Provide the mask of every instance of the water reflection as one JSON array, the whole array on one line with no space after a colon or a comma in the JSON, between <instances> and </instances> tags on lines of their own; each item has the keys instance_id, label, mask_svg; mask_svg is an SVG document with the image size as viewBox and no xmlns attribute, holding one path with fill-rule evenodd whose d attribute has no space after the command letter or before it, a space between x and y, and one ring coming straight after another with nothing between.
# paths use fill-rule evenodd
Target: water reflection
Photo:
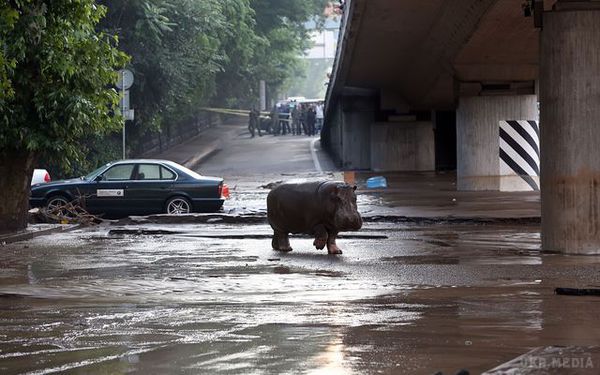
<instances>
[{"instance_id":1,"label":"water reflection","mask_svg":"<svg viewBox=\"0 0 600 375\"><path fill-rule=\"evenodd\" d=\"M307 374L314 375L337 375L348 374L349 370L345 364L344 344L343 343L342 336L339 332L331 336L330 341L323 351L314 359L314 363L317 368L312 370L307 371Z\"/></svg>"}]
</instances>

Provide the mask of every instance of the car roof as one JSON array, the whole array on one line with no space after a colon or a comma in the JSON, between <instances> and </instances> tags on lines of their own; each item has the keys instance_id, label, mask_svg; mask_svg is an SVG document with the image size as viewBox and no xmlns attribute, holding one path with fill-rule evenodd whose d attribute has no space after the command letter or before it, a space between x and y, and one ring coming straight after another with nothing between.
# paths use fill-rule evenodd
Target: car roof
<instances>
[{"instance_id":1,"label":"car roof","mask_svg":"<svg viewBox=\"0 0 600 375\"><path fill-rule=\"evenodd\" d=\"M178 164L174 162L169 160L159 159L123 159L125 160L121 160L110 162L110 164L134 163L157 163L174 164Z\"/></svg>"}]
</instances>

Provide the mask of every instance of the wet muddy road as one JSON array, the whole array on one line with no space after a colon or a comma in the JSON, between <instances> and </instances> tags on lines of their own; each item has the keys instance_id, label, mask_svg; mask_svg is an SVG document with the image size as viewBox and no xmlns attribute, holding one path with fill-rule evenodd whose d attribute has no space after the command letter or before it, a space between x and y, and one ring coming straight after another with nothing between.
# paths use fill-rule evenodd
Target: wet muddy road
<instances>
[{"instance_id":1,"label":"wet muddy road","mask_svg":"<svg viewBox=\"0 0 600 375\"><path fill-rule=\"evenodd\" d=\"M225 143L223 150L198 168L198 172L223 176L233 192L224 213L246 217L226 225L224 218L210 217L192 224L186 218L178 224L149 224L149 217L122 224L51 235L0 247L0 373L163 374L432 374L438 371L451 375L464 368L476 374L493 368L535 348L556 345L590 346L600 344L600 297L572 297L553 295L555 287L600 288L600 259L596 257L573 257L540 253L539 224L526 220L520 225L485 224L485 220L431 220L448 214L454 217L521 217L538 209L539 197L486 193L456 195L451 180L428 176L399 176L384 193L359 190L358 203L361 214L370 218L359 233L348 233L337 242L345 253L336 257L314 249L310 238L292 237L293 253L277 253L270 248L271 229L265 223L265 200L270 183L297 177L338 179L342 176L315 173L317 163L326 171L331 167L310 137L266 137L249 139L247 133ZM424 216L424 220L374 222L374 215ZM585 362L581 373L598 374L600 358L594 356L593 363ZM575 373L567 369L553 373Z\"/></svg>"},{"instance_id":2,"label":"wet muddy road","mask_svg":"<svg viewBox=\"0 0 600 375\"><path fill-rule=\"evenodd\" d=\"M104 227L48 236L0 247L0 373L105 373L337 374L429 374L440 370L451 374L464 367L475 374L493 368L539 345L598 345L600 330L595 322L600 314L600 298L554 296L556 286L585 287L600 286L600 261L596 258L540 254L538 226L451 225L409 225L370 223L354 238L340 238L343 256L331 256L312 248L310 238L292 238L293 253L271 251L268 225L201 225ZM134 227L139 234L126 234Z\"/></svg>"}]
</instances>

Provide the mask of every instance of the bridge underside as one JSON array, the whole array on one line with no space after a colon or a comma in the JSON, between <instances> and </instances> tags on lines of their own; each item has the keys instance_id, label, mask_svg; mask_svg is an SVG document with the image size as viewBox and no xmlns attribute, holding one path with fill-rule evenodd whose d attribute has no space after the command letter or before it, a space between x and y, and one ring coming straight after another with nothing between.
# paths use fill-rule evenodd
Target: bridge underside
<instances>
[{"instance_id":1,"label":"bridge underside","mask_svg":"<svg viewBox=\"0 0 600 375\"><path fill-rule=\"evenodd\" d=\"M600 54L600 2L592 0L402 0L346 0L340 42L327 96L325 125L322 135L323 144L344 169L387 171L415 171L457 169L457 187L462 190L542 190L543 221L551 224L554 235L546 228L544 240L548 248L600 253L600 219L594 214L600 210L600 149L589 142L600 138L600 131L590 125L600 122ZM575 212L570 220L558 220L559 211ZM594 225L580 228L576 222L590 219ZM561 150L560 159L551 153L554 147ZM529 3L536 12L522 8Z\"/></svg>"},{"instance_id":2,"label":"bridge underside","mask_svg":"<svg viewBox=\"0 0 600 375\"><path fill-rule=\"evenodd\" d=\"M336 95L348 87L374 89L394 103L402 110L455 109L462 82L470 84L464 90L475 93L479 84L479 90L512 91L525 87L531 88L538 76L539 56L539 30L535 28L531 17L524 17L523 0L438 0L422 1L352 0L349 4L346 37L338 58L339 65L333 88Z\"/></svg>"}]
</instances>

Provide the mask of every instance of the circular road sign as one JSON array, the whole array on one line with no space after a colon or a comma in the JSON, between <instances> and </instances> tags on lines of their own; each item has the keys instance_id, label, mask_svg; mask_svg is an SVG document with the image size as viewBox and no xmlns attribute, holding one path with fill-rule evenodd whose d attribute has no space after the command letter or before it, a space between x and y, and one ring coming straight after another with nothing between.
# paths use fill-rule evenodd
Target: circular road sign
<instances>
[{"instance_id":1,"label":"circular road sign","mask_svg":"<svg viewBox=\"0 0 600 375\"><path fill-rule=\"evenodd\" d=\"M129 89L132 85L134 81L134 77L132 72L131 71L126 69L123 69L118 72L119 75L117 84L117 88L122 89L120 90L125 90Z\"/></svg>"}]
</instances>

